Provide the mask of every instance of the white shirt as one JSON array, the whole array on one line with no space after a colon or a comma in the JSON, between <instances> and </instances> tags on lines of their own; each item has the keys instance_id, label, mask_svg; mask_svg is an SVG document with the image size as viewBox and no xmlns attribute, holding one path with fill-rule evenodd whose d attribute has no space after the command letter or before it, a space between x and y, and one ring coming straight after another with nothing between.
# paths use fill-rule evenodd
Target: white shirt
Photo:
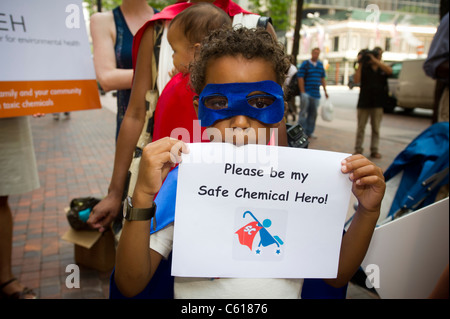
<instances>
[{"instance_id":1,"label":"white shirt","mask_svg":"<svg viewBox=\"0 0 450 319\"><path fill-rule=\"evenodd\" d=\"M190 298L199 299L218 299L222 298L245 299L299 299L301 295L301 291L303 283L303 279L257 279L235 278L197 278L175 277L174 284L174 292L175 298L180 299ZM171 223L170 225L150 236L150 248L161 254L166 260L173 248L173 235L174 227Z\"/></svg>"}]
</instances>

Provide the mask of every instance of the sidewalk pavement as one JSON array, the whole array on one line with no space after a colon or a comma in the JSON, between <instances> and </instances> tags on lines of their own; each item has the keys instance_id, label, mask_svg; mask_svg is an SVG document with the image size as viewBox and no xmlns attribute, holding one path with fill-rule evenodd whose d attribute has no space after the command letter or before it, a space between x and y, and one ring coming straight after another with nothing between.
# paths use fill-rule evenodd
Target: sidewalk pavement
<instances>
[{"instance_id":1,"label":"sidewalk pavement","mask_svg":"<svg viewBox=\"0 0 450 319\"><path fill-rule=\"evenodd\" d=\"M14 220L12 265L14 274L24 285L36 290L40 299L81 299L108 298L109 280L110 272L104 273L80 266L80 288L67 288L65 283L70 271L66 272L66 267L74 262L74 245L61 239L62 235L70 228L64 213L72 198L89 196L102 197L106 194L112 172L115 149L115 115L112 111L115 107L115 99L109 94L101 97L103 108L87 111L72 112L69 119L54 120L50 114L43 118L31 119L34 142L41 187L33 192L9 197ZM314 148L344 152L352 152L354 132L337 130L318 124L316 133L321 137L310 142L310 148ZM385 168L405 145L394 145L388 141L382 141L383 157L378 164ZM348 298L376 298L364 289L350 285Z\"/></svg>"},{"instance_id":2,"label":"sidewalk pavement","mask_svg":"<svg viewBox=\"0 0 450 319\"><path fill-rule=\"evenodd\" d=\"M106 194L112 172L115 147L115 115L105 108L87 111L72 112L69 120L61 116L61 120L54 120L50 113L42 118L31 119L35 150L41 187L32 192L16 196L10 196L9 202L12 210L14 223L12 260L13 272L24 285L35 290L40 298L107 298L109 286L109 274L80 267L81 278L80 289L66 289L65 281L70 272L66 273L66 267L70 264L74 264L74 245L61 239L62 236L69 228L64 209L68 207L72 198L89 196L102 197Z\"/></svg>"}]
</instances>

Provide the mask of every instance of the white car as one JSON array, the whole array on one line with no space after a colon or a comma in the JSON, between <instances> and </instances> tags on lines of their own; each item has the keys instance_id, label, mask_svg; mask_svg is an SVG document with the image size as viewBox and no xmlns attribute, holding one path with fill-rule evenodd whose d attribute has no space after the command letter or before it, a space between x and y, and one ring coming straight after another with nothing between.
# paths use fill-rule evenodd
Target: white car
<instances>
[{"instance_id":1,"label":"white car","mask_svg":"<svg viewBox=\"0 0 450 319\"><path fill-rule=\"evenodd\" d=\"M423 64L426 59L418 59L416 60L407 60L402 62L402 67L395 88L392 92L393 97L396 99L396 105L401 107L407 110L411 110L417 108L433 109L434 101L434 96L436 81L426 75L423 69Z\"/></svg>"}]
</instances>

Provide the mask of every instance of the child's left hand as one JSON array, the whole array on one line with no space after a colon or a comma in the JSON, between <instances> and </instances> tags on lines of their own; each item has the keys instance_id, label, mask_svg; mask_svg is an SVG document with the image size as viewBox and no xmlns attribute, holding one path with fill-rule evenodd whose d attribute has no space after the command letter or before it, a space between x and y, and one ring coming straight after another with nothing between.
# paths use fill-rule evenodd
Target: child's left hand
<instances>
[{"instance_id":1,"label":"child's left hand","mask_svg":"<svg viewBox=\"0 0 450 319\"><path fill-rule=\"evenodd\" d=\"M343 160L341 169L343 173L349 174L349 177L352 182L352 191L358 200L358 211L363 212L379 214L383 197L385 192L386 185L382 170L377 166L362 155L358 154L359 155L353 155Z\"/></svg>"}]
</instances>

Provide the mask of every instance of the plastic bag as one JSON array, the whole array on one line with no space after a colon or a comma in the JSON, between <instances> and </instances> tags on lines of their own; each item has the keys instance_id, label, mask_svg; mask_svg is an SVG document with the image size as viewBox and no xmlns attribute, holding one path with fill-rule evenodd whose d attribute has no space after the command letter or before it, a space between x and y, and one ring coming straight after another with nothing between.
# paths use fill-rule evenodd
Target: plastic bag
<instances>
[{"instance_id":1,"label":"plastic bag","mask_svg":"<svg viewBox=\"0 0 450 319\"><path fill-rule=\"evenodd\" d=\"M322 104L321 109L321 116L323 120L329 122L333 120L334 114L334 108L330 100L331 99L326 99L324 103Z\"/></svg>"}]
</instances>

